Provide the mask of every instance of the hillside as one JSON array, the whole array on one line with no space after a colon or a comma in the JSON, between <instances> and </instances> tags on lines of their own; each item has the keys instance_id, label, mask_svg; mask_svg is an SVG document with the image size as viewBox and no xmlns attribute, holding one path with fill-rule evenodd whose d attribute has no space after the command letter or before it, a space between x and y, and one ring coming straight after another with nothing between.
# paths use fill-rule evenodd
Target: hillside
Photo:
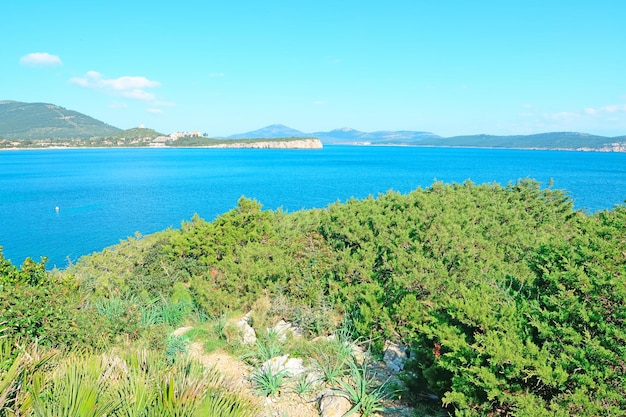
<instances>
[{"instance_id":1,"label":"hillside","mask_svg":"<svg viewBox=\"0 0 626 417\"><path fill-rule=\"evenodd\" d=\"M148 137L153 139L159 136L164 136L164 134L149 128L144 128L138 127L119 131L113 134L107 135L107 138L116 139L142 139Z\"/></svg>"},{"instance_id":2,"label":"hillside","mask_svg":"<svg viewBox=\"0 0 626 417\"><path fill-rule=\"evenodd\" d=\"M235 134L227 137L226 139L239 139L270 138L274 139L287 137L298 138L318 138L323 144L362 144L366 143L377 144L397 144L408 143L425 139L441 138L431 132L411 131L388 131L362 132L354 129L348 128L335 129L330 131L322 131L307 133L279 124L273 124L260 129L248 132Z\"/></svg>"},{"instance_id":3,"label":"hillside","mask_svg":"<svg viewBox=\"0 0 626 417\"><path fill-rule=\"evenodd\" d=\"M174 147L194 147L217 148L262 149L321 149L323 146L319 139L307 137L290 137L268 138L232 139L218 139L199 137L185 137L175 140L167 141L165 146Z\"/></svg>"},{"instance_id":4,"label":"hillside","mask_svg":"<svg viewBox=\"0 0 626 417\"><path fill-rule=\"evenodd\" d=\"M86 138L97 136L104 136L117 133L120 129L104 123L91 117L53 104L41 103L26 103L14 101L0 101L0 137L7 139L53 139Z\"/></svg>"},{"instance_id":5,"label":"hillside","mask_svg":"<svg viewBox=\"0 0 626 417\"><path fill-rule=\"evenodd\" d=\"M435 139L441 137L430 132L416 131L386 131L364 132L349 128L333 129L327 132L317 132L313 133L314 136L320 138L323 142L331 144L406 144L415 142L419 142L426 139Z\"/></svg>"},{"instance_id":6,"label":"hillside","mask_svg":"<svg viewBox=\"0 0 626 417\"><path fill-rule=\"evenodd\" d=\"M18 337L20 349L32 342L41 349L62 348L61 352L129 352L149 345L175 365L180 354L198 343L206 352L218 350L246 360L255 369L247 380L275 404L297 390L311 403L304 393L315 385L319 393L331 388L348 393L361 386L360 395L347 396L354 407L366 412L365 403L379 408L390 395L412 403L424 415L489 416L626 416L626 206L589 215L573 210L573 203L563 191L542 188L531 179L509 184L440 184L403 194L392 192L360 200L353 199L321 209L294 212L262 210L261 203L241 197L236 207L209 223L197 216L175 228L144 237L138 235L103 251L84 257L66 271L45 272L44 264L28 260L19 269L0 257L0 318L7 340ZM411 352L393 392L384 393L384 384L366 364L351 367L352 343L359 342L375 356L384 354L391 341ZM311 383L268 371L272 363L283 363L288 359L299 359L317 379ZM116 382L129 375L115 353L103 356L115 359ZM274 329L287 323L299 334L283 338ZM169 336L181 324L191 328L188 339ZM39 399L55 400L54 384L46 384ZM255 333L259 339L242 341L248 331ZM132 374L128 383L143 380L141 375ZM0 379L8 375L0 366Z\"/></svg>"},{"instance_id":7,"label":"hillside","mask_svg":"<svg viewBox=\"0 0 626 417\"><path fill-rule=\"evenodd\" d=\"M476 147L499 148L540 149L555 149L626 152L626 136L608 137L577 132L551 132L529 135L514 135L504 136L480 134L449 137L442 137L430 132L405 130L364 132L347 127L328 131L321 131L306 133L281 124L273 124L257 130L230 135L225 140L255 139L316 138L323 144L362 145L395 145L449 147ZM164 135L151 129L136 128L123 131L86 115L53 104L41 103L25 103L14 101L0 101L0 140L4 140L0 147L7 148L25 146L21 144L11 144L10 140L35 140L50 139L67 141L60 146L148 146L156 137ZM196 145L188 143L184 145L176 144L173 146L205 146L204 143ZM52 144L40 144L36 146L55 146L59 143Z\"/></svg>"},{"instance_id":8,"label":"hillside","mask_svg":"<svg viewBox=\"0 0 626 417\"><path fill-rule=\"evenodd\" d=\"M560 149L626 152L626 136L608 137L577 132L552 132L529 135L517 135L503 136L482 134L478 135L467 135L451 137L442 137L430 132L420 131L386 131L364 132L349 128L342 128L329 131L321 131L310 133L305 133L283 125L272 125L258 130L229 136L228 139L255 138L306 137L315 137L325 144L360 145L399 145L445 147L475 147L498 148L541 149Z\"/></svg>"},{"instance_id":9,"label":"hillside","mask_svg":"<svg viewBox=\"0 0 626 417\"><path fill-rule=\"evenodd\" d=\"M611 150L615 148L624 148L626 144L625 137L607 137L576 132L552 132L532 135L513 135L507 136L485 135L472 135L443 138L413 142L412 144L418 146L439 146L462 147L486 147L532 149L548 149ZM622 144L617 146L613 144Z\"/></svg>"}]
</instances>

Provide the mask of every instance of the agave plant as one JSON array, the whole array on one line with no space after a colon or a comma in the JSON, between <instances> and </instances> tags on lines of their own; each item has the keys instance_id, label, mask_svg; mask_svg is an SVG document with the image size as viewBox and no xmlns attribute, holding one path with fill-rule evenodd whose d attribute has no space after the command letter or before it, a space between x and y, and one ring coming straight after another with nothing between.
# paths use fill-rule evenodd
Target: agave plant
<instances>
[{"instance_id":1,"label":"agave plant","mask_svg":"<svg viewBox=\"0 0 626 417\"><path fill-rule=\"evenodd\" d=\"M386 410L385 403L389 398L386 383L381 384L377 384L375 379L365 362L360 366L356 361L352 361L350 368L350 381L346 382L342 380L339 383L345 393L353 404L353 407L343 416L346 417L357 412L363 417L368 417L376 413L382 412Z\"/></svg>"},{"instance_id":2,"label":"agave plant","mask_svg":"<svg viewBox=\"0 0 626 417\"><path fill-rule=\"evenodd\" d=\"M276 371L272 366L266 366L259 369L252 374L251 378L257 392L262 395L269 396L275 396L279 391L283 384L283 380L287 373L286 369Z\"/></svg>"}]
</instances>

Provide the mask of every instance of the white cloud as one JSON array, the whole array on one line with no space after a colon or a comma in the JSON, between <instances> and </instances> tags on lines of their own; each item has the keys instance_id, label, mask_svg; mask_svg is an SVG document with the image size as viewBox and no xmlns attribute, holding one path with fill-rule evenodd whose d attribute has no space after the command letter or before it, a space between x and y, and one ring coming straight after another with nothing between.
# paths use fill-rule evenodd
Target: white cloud
<instances>
[{"instance_id":1,"label":"white cloud","mask_svg":"<svg viewBox=\"0 0 626 417\"><path fill-rule=\"evenodd\" d=\"M157 101L154 103L156 106L167 107L172 107L176 106L176 103L167 101Z\"/></svg>"},{"instance_id":2,"label":"white cloud","mask_svg":"<svg viewBox=\"0 0 626 417\"><path fill-rule=\"evenodd\" d=\"M312 102L314 103L312 104L320 106L322 105L325 105L326 103L326 101L324 100L317 100Z\"/></svg>"},{"instance_id":3,"label":"white cloud","mask_svg":"<svg viewBox=\"0 0 626 417\"><path fill-rule=\"evenodd\" d=\"M147 112L155 114L162 114L163 112L163 110L162 109L154 108L149 108L148 107Z\"/></svg>"},{"instance_id":4,"label":"white cloud","mask_svg":"<svg viewBox=\"0 0 626 417\"><path fill-rule=\"evenodd\" d=\"M557 113L544 113L542 117L552 120L561 120L559 121L587 118L602 118L610 115L612 116L621 112L626 112L626 104L612 104L595 108L588 107L580 111L565 111Z\"/></svg>"},{"instance_id":5,"label":"white cloud","mask_svg":"<svg viewBox=\"0 0 626 417\"><path fill-rule=\"evenodd\" d=\"M20 58L20 62L22 65L35 66L51 66L62 65L62 62L59 56L54 55L44 52L38 52L34 53L30 53Z\"/></svg>"},{"instance_id":6,"label":"white cloud","mask_svg":"<svg viewBox=\"0 0 626 417\"><path fill-rule=\"evenodd\" d=\"M129 106L125 103L112 103L107 107L115 109L120 108L126 108Z\"/></svg>"},{"instance_id":7,"label":"white cloud","mask_svg":"<svg viewBox=\"0 0 626 417\"><path fill-rule=\"evenodd\" d=\"M139 76L124 76L116 78L106 78L96 71L88 71L84 77L75 77L70 79L70 82L79 86L86 88L100 89L111 94L118 95L128 98L146 101L150 101L155 100L156 96L144 90L147 89L161 86L160 82L149 80L148 78Z\"/></svg>"},{"instance_id":8,"label":"white cloud","mask_svg":"<svg viewBox=\"0 0 626 417\"><path fill-rule=\"evenodd\" d=\"M134 99L146 101L150 101L155 100L156 96L153 94L140 89L135 89L131 90L126 90L120 91L120 95L124 97Z\"/></svg>"},{"instance_id":9,"label":"white cloud","mask_svg":"<svg viewBox=\"0 0 626 417\"><path fill-rule=\"evenodd\" d=\"M213 78L214 77L224 77L225 74L221 72L218 72L214 73L209 73L208 76Z\"/></svg>"},{"instance_id":10,"label":"white cloud","mask_svg":"<svg viewBox=\"0 0 626 417\"><path fill-rule=\"evenodd\" d=\"M561 112L552 114L544 113L543 116L548 119L555 120L559 120L561 121L574 118L578 116L579 114L575 112L566 112L565 111Z\"/></svg>"},{"instance_id":11,"label":"white cloud","mask_svg":"<svg viewBox=\"0 0 626 417\"><path fill-rule=\"evenodd\" d=\"M608 105L597 108L587 108L583 111L589 115L599 115L609 113L626 112L626 105L621 105L611 104L613 105Z\"/></svg>"}]
</instances>

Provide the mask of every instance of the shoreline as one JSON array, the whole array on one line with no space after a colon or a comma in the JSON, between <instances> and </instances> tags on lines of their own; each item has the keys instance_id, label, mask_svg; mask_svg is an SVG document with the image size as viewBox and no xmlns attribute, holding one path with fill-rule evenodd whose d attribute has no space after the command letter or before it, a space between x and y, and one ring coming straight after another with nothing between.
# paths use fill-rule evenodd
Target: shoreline
<instances>
[{"instance_id":1,"label":"shoreline","mask_svg":"<svg viewBox=\"0 0 626 417\"><path fill-rule=\"evenodd\" d=\"M201 146L141 146L137 147L131 146L58 146L36 147L12 147L0 148L0 152L4 151L77 150L83 149L87 150L106 149L251 149L268 150L272 149L285 150L319 150L326 146L369 147L399 147L422 148L457 149L477 149L500 150L550 151L582 152L605 153L626 153L626 150L616 150L605 148L558 148L518 147L471 146L455 146L400 144L357 144L345 143L323 144L319 147L301 147L279 146L261 146L264 145L285 144L290 142L280 142L276 143L268 142L257 142L253 144L225 144Z\"/></svg>"}]
</instances>

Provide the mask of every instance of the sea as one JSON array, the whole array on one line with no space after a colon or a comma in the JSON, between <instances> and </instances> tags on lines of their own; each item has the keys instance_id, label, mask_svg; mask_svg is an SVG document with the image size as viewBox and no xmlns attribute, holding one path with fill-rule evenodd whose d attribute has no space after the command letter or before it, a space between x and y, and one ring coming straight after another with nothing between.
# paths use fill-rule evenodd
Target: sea
<instances>
[{"instance_id":1,"label":"sea","mask_svg":"<svg viewBox=\"0 0 626 417\"><path fill-rule=\"evenodd\" d=\"M266 209L280 209L289 212L313 208L323 208L333 203L379 195L390 190L407 193L419 187L427 188L437 181L449 183L470 180L477 184L498 182L503 185L524 178L536 179L546 188L551 182L553 188L565 190L572 199L576 209L589 213L613 208L626 200L626 153L493 149L436 148L389 146L326 146L320 150L127 148L121 149L57 149L0 151L0 244L5 258L20 265L27 256L37 260L47 256L47 268L65 268L83 256L103 249L137 233L145 235L169 228L176 228L196 214L209 221L235 207L240 196L256 199Z\"/></svg>"}]
</instances>

